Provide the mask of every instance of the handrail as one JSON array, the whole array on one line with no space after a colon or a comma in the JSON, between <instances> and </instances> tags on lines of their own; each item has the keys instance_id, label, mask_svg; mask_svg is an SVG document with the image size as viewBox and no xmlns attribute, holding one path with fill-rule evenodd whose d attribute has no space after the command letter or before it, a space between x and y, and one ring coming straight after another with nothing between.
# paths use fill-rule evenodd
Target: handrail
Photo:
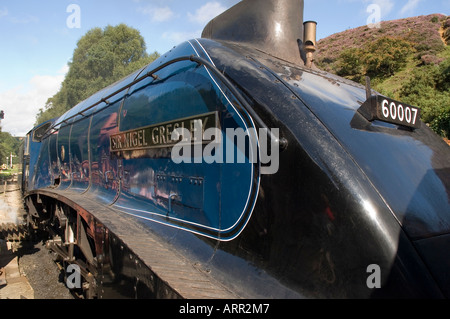
<instances>
[{"instance_id":1,"label":"handrail","mask_svg":"<svg viewBox=\"0 0 450 319\"><path fill-rule=\"evenodd\" d=\"M163 64L139 77L132 82L119 89L79 112L63 120L52 125L47 131L43 138L48 137L49 132L54 132L53 130L58 126L80 115L84 116L85 112L93 108L103 102L109 104L109 99L118 94L126 90L149 77L153 77L155 80L160 78L155 73L173 64L184 61L191 61L204 66L211 71L223 82L244 108L256 122L260 128L266 129L267 133L272 140L280 145L280 147L285 147L286 139L280 139L275 136L256 112L244 98L225 75L218 70L216 66L204 59L193 55L189 56L184 56L173 59Z\"/></svg>"}]
</instances>

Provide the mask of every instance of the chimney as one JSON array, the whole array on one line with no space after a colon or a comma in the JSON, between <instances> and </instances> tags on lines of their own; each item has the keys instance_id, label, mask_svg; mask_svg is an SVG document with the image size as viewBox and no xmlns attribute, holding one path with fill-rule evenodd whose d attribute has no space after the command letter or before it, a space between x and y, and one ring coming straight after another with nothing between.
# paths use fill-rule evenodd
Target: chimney
<instances>
[{"instance_id":1,"label":"chimney","mask_svg":"<svg viewBox=\"0 0 450 319\"><path fill-rule=\"evenodd\" d=\"M304 0L243 0L225 12L215 18L209 22L203 31L202 38L207 38L217 40L231 41L247 45L255 48L268 54L295 64L304 65L300 48L303 41L303 22Z\"/></svg>"}]
</instances>

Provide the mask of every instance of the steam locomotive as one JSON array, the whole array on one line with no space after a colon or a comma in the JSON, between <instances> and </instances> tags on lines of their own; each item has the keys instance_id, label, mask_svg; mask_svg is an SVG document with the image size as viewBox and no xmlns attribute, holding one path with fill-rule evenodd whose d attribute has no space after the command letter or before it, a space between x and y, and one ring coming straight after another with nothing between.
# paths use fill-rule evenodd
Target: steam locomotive
<instances>
[{"instance_id":1,"label":"steam locomotive","mask_svg":"<svg viewBox=\"0 0 450 319\"><path fill-rule=\"evenodd\" d=\"M314 66L315 22L303 22L303 0L276 1L244 0L211 21L204 29L202 37L178 45L151 64L88 98L60 117L42 124L29 132L24 147L22 188L28 212L27 222L31 230L45 232L47 245L67 268L78 269L83 280L73 288L86 298L445 298L450 297L450 148L421 121L419 109L381 95L370 88L319 70Z\"/></svg>"}]
</instances>

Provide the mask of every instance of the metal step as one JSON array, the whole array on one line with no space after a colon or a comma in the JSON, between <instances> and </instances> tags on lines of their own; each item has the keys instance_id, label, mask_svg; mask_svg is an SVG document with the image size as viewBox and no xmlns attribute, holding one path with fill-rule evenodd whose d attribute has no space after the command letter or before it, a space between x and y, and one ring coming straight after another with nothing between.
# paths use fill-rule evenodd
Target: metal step
<instances>
[{"instance_id":1,"label":"metal step","mask_svg":"<svg viewBox=\"0 0 450 319\"><path fill-rule=\"evenodd\" d=\"M25 225L21 225L12 223L9 223L5 224L0 224L0 239L4 240L8 242L19 242L27 240L28 238L27 226Z\"/></svg>"}]
</instances>

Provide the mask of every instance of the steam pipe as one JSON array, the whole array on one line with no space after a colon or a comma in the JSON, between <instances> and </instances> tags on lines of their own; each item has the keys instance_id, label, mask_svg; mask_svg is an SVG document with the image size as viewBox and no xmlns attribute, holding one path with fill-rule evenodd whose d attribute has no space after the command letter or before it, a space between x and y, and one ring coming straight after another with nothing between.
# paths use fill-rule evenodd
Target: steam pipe
<instances>
[{"instance_id":1,"label":"steam pipe","mask_svg":"<svg viewBox=\"0 0 450 319\"><path fill-rule=\"evenodd\" d=\"M316 38L317 22L313 21L307 21L305 22L304 23L304 49L306 53L306 57L305 66L309 68L313 68L315 67L314 62L314 54L316 50Z\"/></svg>"}]
</instances>

